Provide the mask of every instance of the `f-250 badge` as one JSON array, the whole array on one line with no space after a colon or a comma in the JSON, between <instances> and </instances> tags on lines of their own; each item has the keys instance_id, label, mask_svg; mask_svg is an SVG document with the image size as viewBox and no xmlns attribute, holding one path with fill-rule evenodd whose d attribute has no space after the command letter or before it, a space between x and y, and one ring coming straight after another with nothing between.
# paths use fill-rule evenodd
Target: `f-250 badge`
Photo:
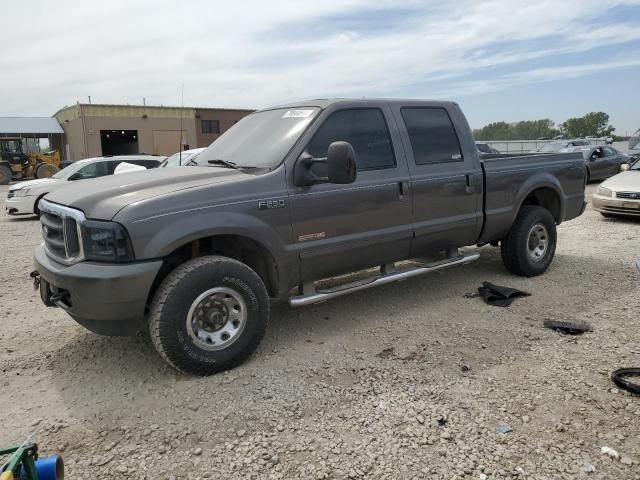
<instances>
[{"instance_id":1,"label":"f-250 badge","mask_svg":"<svg viewBox=\"0 0 640 480\"><path fill-rule=\"evenodd\" d=\"M258 202L258 207L260 210L271 209L284 208L286 205L286 201L283 199L276 199L272 200L262 200Z\"/></svg>"}]
</instances>

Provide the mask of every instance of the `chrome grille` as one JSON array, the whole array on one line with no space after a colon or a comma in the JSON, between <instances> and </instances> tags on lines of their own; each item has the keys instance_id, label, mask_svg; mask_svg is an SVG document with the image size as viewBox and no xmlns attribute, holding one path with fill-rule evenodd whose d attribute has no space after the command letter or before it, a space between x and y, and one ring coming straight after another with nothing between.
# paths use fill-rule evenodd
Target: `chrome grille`
<instances>
[{"instance_id":1,"label":"chrome grille","mask_svg":"<svg viewBox=\"0 0 640 480\"><path fill-rule=\"evenodd\" d=\"M617 192L616 195L617 198L631 199L640 200L640 192Z\"/></svg>"},{"instance_id":2,"label":"chrome grille","mask_svg":"<svg viewBox=\"0 0 640 480\"><path fill-rule=\"evenodd\" d=\"M42 200L38 205L41 213L40 220L42 227L42 232L45 248L49 256L65 264L71 264L82 260L83 256L80 227L85 218L81 211L58 205Z\"/></svg>"}]
</instances>

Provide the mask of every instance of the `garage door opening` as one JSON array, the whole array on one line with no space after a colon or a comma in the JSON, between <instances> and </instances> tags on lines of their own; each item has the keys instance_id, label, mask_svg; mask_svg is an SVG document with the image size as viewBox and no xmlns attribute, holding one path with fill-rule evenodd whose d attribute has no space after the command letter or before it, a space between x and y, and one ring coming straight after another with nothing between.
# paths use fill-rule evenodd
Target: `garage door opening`
<instances>
[{"instance_id":1,"label":"garage door opening","mask_svg":"<svg viewBox=\"0 0 640 480\"><path fill-rule=\"evenodd\" d=\"M101 130L101 146L103 155L117 155L138 154L139 152L138 139L138 134L137 130Z\"/></svg>"}]
</instances>

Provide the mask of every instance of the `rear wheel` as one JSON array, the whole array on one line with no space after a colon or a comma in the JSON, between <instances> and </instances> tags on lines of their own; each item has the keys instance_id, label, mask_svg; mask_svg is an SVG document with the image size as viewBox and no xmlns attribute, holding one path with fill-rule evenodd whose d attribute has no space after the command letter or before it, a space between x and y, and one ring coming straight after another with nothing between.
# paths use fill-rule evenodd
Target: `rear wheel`
<instances>
[{"instance_id":1,"label":"rear wheel","mask_svg":"<svg viewBox=\"0 0 640 480\"><path fill-rule=\"evenodd\" d=\"M517 275L530 277L539 275L545 272L551 263L555 254L557 237L555 220L549 211L542 207L526 205L522 207L509 233L501 242L501 252L503 263L508 270Z\"/></svg>"},{"instance_id":2,"label":"rear wheel","mask_svg":"<svg viewBox=\"0 0 640 480\"><path fill-rule=\"evenodd\" d=\"M40 163L36 168L35 173L35 177L39 179L42 178L46 178L50 177L59 171L57 167L51 164L45 163Z\"/></svg>"},{"instance_id":3,"label":"rear wheel","mask_svg":"<svg viewBox=\"0 0 640 480\"><path fill-rule=\"evenodd\" d=\"M12 178L12 172L10 168L5 165L0 165L0 185L5 185L9 184Z\"/></svg>"},{"instance_id":4,"label":"rear wheel","mask_svg":"<svg viewBox=\"0 0 640 480\"><path fill-rule=\"evenodd\" d=\"M170 365L179 370L198 375L209 375L232 368L240 364L253 353L264 335L269 317L270 304L266 288L260 277L248 266L231 258L216 256L206 256L189 261L175 269L161 284L153 299L149 315L149 329L152 340L158 352Z\"/></svg>"}]
</instances>

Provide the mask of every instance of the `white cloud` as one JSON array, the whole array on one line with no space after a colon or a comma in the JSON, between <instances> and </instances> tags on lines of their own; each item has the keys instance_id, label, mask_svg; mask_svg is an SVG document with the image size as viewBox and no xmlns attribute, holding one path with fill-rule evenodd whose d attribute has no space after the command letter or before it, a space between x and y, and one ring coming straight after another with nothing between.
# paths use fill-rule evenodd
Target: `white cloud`
<instances>
[{"instance_id":1,"label":"white cloud","mask_svg":"<svg viewBox=\"0 0 640 480\"><path fill-rule=\"evenodd\" d=\"M538 67L523 71L521 63L556 55L578 53L640 40L637 22L622 22L612 27L596 20L618 5L640 4L638 0L622 2L586 0L543 1L508 0L440 2L377 1L374 6L382 11L377 19L385 23L385 8L414 8L397 28L383 28L376 33L336 28L330 18L351 17L372 8L368 0L281 1L206 1L174 2L113 0L102 2L4 0L3 5L3 26L0 33L3 87L0 93L1 114L51 114L60 107L91 96L95 103L140 103L143 97L153 104L178 104L181 83L185 84L185 104L233 107L259 107L296 99L323 96L395 96L423 84L448 78L448 87L435 93L457 92L461 95L512 87L520 82L548 81L549 77ZM565 75L579 76L591 73L593 65L566 67ZM622 61L600 63L599 69L622 68ZM463 77L476 72L483 73L483 82L471 82ZM512 68L516 73L486 73L490 68Z\"/></svg>"}]
</instances>

